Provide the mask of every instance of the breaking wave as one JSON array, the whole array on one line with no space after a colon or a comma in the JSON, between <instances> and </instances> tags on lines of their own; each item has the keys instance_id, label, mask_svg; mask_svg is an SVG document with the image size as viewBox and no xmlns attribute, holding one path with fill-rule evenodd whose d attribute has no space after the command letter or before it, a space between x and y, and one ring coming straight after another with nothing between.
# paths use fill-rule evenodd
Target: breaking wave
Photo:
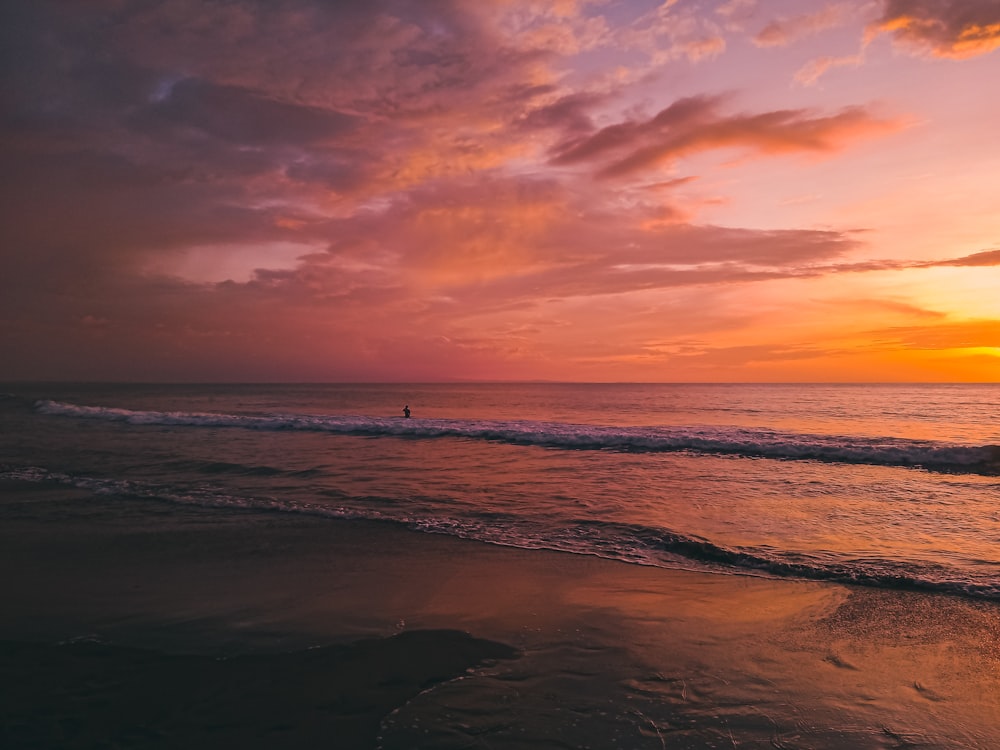
<instances>
[{"instance_id":1,"label":"breaking wave","mask_svg":"<svg viewBox=\"0 0 1000 750\"><path fill-rule=\"evenodd\" d=\"M1000 445L972 445L895 437L839 436L783 432L763 428L683 426L621 427L533 421L464 420L452 419L410 419L358 416L279 414L247 415L216 413L140 411L119 408L88 406L41 400L35 406L39 412L50 415L121 422L136 425L157 425L246 429L266 431L307 431L349 435L420 438L456 438L560 449L607 450L626 452L683 452L787 460L800 460L917 468L945 472L1000 475Z\"/></svg>"},{"instance_id":2,"label":"breaking wave","mask_svg":"<svg viewBox=\"0 0 1000 750\"><path fill-rule=\"evenodd\" d=\"M327 518L385 523L424 533L445 535L503 546L587 555L639 565L766 577L814 580L882 588L926 591L994 601L1000 600L1000 580L992 570L976 573L930 562L901 561L874 557L856 558L830 553L810 554L766 547L725 547L704 538L646 525L570 518L549 522L496 512L443 516L410 515L402 507L384 512L368 504L337 504L234 494L203 487L194 488L60 473L37 467L0 467L0 479L73 486L97 494L212 508L264 512L281 512Z\"/></svg>"}]
</instances>

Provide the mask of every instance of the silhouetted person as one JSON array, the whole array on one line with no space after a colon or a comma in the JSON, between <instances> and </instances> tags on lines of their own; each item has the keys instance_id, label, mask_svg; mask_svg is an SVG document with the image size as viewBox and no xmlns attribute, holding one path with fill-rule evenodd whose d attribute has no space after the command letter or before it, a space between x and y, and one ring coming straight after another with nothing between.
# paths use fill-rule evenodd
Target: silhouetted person
<instances>
[{"instance_id":1,"label":"silhouetted person","mask_svg":"<svg viewBox=\"0 0 1000 750\"><path fill-rule=\"evenodd\" d=\"M410 418L411 413L408 405L405 405L403 409L404 418Z\"/></svg>"}]
</instances>

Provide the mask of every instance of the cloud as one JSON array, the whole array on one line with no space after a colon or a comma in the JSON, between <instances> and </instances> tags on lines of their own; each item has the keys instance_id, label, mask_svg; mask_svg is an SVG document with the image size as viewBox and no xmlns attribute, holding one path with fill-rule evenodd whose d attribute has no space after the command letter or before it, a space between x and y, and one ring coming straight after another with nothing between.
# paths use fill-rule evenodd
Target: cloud
<instances>
[{"instance_id":1,"label":"cloud","mask_svg":"<svg viewBox=\"0 0 1000 750\"><path fill-rule=\"evenodd\" d=\"M399 360L430 362L408 370L432 379L445 373L534 376L525 364L632 355L665 318L687 331L742 330L748 309L714 302L760 282L932 267L996 265L996 250L934 262L866 259L857 232L794 227L754 229L698 223L698 211L725 190L711 173L665 174L661 170L686 157L730 149L741 155L829 154L903 125L866 107L732 110L734 96L712 96L726 37L721 24L747 23L755 3L731 0L712 13L693 3L667 2L635 19L633 6L589 2L525 3L281 0L38 0L0 5L4 107L0 115L0 224L0 347L18 353L0 377L225 378L367 378L376 373L406 377ZM783 21L786 40L821 26L821 13ZM664 104L665 92L698 91L694 62L711 77L712 89ZM633 325L628 342L606 343Z\"/></svg>"},{"instance_id":2,"label":"cloud","mask_svg":"<svg viewBox=\"0 0 1000 750\"><path fill-rule=\"evenodd\" d=\"M594 130L590 111L606 100L608 96L592 93L574 93L561 97L553 102L529 109L516 123L518 127L530 130L552 129L564 133L584 133Z\"/></svg>"},{"instance_id":3,"label":"cloud","mask_svg":"<svg viewBox=\"0 0 1000 750\"><path fill-rule=\"evenodd\" d=\"M135 119L137 124L155 132L161 128L194 129L224 142L246 146L268 146L291 145L307 147L331 142L356 130L362 122L360 118L331 109L274 100L239 86L218 85L197 78L186 78L170 84Z\"/></svg>"},{"instance_id":4,"label":"cloud","mask_svg":"<svg viewBox=\"0 0 1000 750\"><path fill-rule=\"evenodd\" d=\"M752 38L755 45L762 47L784 46L803 38L843 24L850 18L851 8L847 3L832 3L814 12L773 20Z\"/></svg>"},{"instance_id":5,"label":"cloud","mask_svg":"<svg viewBox=\"0 0 1000 750\"><path fill-rule=\"evenodd\" d=\"M858 54L838 57L825 56L814 59L810 61L794 74L793 78L797 83L807 86L813 85L830 69L847 66L858 67L864 63L863 52Z\"/></svg>"},{"instance_id":6,"label":"cloud","mask_svg":"<svg viewBox=\"0 0 1000 750\"><path fill-rule=\"evenodd\" d=\"M908 326L888 328L870 332L874 340L881 340L891 347L899 346L909 349L940 350L949 349L995 348L1000 350L1000 321L993 319L971 320L939 323L929 326Z\"/></svg>"},{"instance_id":7,"label":"cloud","mask_svg":"<svg viewBox=\"0 0 1000 750\"><path fill-rule=\"evenodd\" d=\"M728 0L717 7L715 12L726 22L728 28L736 30L742 30L744 22L748 20L753 15L757 8L758 0Z\"/></svg>"},{"instance_id":8,"label":"cloud","mask_svg":"<svg viewBox=\"0 0 1000 750\"><path fill-rule=\"evenodd\" d=\"M885 271L897 271L915 269L924 269L946 267L991 267L1000 266L1000 250L988 250L956 258L925 261L915 261L884 259L871 259L860 261L832 264L824 266L814 266L802 270L805 274L814 273L818 274L837 273L859 273Z\"/></svg>"},{"instance_id":9,"label":"cloud","mask_svg":"<svg viewBox=\"0 0 1000 750\"><path fill-rule=\"evenodd\" d=\"M105 42L108 48L144 67L252 90L275 100L323 107L334 101L345 113L425 124L453 117L457 111L486 122L503 113L509 104L502 89L523 90L526 82L535 87L550 83L546 61L555 59L561 50L547 45L552 37L528 35L559 20L563 25L577 18L570 8L562 18L540 5L537 14L515 6L448 1L415 5L404 0L371 0L367 2L324 2L300 0L192 3L187 0L163 0L141 3L116 17Z\"/></svg>"},{"instance_id":10,"label":"cloud","mask_svg":"<svg viewBox=\"0 0 1000 750\"><path fill-rule=\"evenodd\" d=\"M1000 266L1000 249L983 251L958 258L928 263L927 266L947 266L970 267L989 267Z\"/></svg>"},{"instance_id":11,"label":"cloud","mask_svg":"<svg viewBox=\"0 0 1000 750\"><path fill-rule=\"evenodd\" d=\"M0 209L13 234L1 253L72 253L71 265L132 255L138 267L149 249L287 239L324 228L315 216L348 213L405 181L494 162L493 147L502 148L496 126L526 111L538 111L532 125L566 128L586 117L584 98L541 113L533 102L552 91L545 83L523 83L537 77L536 56L514 50L454 4L442 3L415 15L407 3L317 3L306 0L194 4L181 0L77 4L41 2L5 7L1 35L19 53L0 71L10 95L0 131L5 180L20 186Z\"/></svg>"},{"instance_id":12,"label":"cloud","mask_svg":"<svg viewBox=\"0 0 1000 750\"><path fill-rule=\"evenodd\" d=\"M890 34L897 45L921 55L952 59L965 59L989 53L1000 47L1000 5L994 0L887 0L882 16L868 27L869 35Z\"/></svg>"},{"instance_id":13,"label":"cloud","mask_svg":"<svg viewBox=\"0 0 1000 750\"><path fill-rule=\"evenodd\" d=\"M706 347L701 350L675 356L694 359L699 365L708 366L739 367L762 363L783 363L804 360L822 359L832 354L831 350L809 345L784 345L762 344L760 345L747 345L712 347Z\"/></svg>"},{"instance_id":14,"label":"cloud","mask_svg":"<svg viewBox=\"0 0 1000 750\"><path fill-rule=\"evenodd\" d=\"M457 308L467 315L530 307L542 300L567 299L712 284L731 284L820 273L814 269L859 248L856 238L834 231L798 230L747 230L663 221L663 197L655 192L646 206L625 214L594 206L587 195L549 179L512 178L504 180L493 177L424 184L380 209L329 222L323 231L338 238L325 252L310 254L294 269L258 272L248 288L320 303L341 302L378 305L387 313L405 308L411 316L453 315Z\"/></svg>"},{"instance_id":15,"label":"cloud","mask_svg":"<svg viewBox=\"0 0 1000 750\"><path fill-rule=\"evenodd\" d=\"M552 164L569 165L587 162L600 162L598 175L604 177L620 177L663 165L681 157L715 149L736 148L759 154L804 153L827 153L842 149L856 140L897 130L903 125L901 121L879 118L860 107L849 107L831 115L818 115L806 110L783 110L752 114L727 115L720 112L721 97L698 96L680 99L648 120L623 122L608 126L589 136L564 143L553 153Z\"/></svg>"},{"instance_id":16,"label":"cloud","mask_svg":"<svg viewBox=\"0 0 1000 750\"><path fill-rule=\"evenodd\" d=\"M611 31L604 16L588 13L589 0L560 0L556 2L500 3L465 2L467 12L482 19L485 25L495 29L519 48L542 50L568 57L605 46L610 42Z\"/></svg>"},{"instance_id":17,"label":"cloud","mask_svg":"<svg viewBox=\"0 0 1000 750\"><path fill-rule=\"evenodd\" d=\"M947 314L936 310L932 310L895 299L856 298L832 300L832 305L841 308L845 308L855 313L859 312L865 315L873 314L881 316L882 312L905 318L931 319L940 320L947 318Z\"/></svg>"},{"instance_id":18,"label":"cloud","mask_svg":"<svg viewBox=\"0 0 1000 750\"><path fill-rule=\"evenodd\" d=\"M726 42L721 29L712 19L698 14L696 9L691 7L678 7L676 0L667 0L614 33L615 42L627 48L640 50L648 55L654 66L659 66L681 59L686 59L690 62L697 62L719 56L726 48Z\"/></svg>"}]
</instances>

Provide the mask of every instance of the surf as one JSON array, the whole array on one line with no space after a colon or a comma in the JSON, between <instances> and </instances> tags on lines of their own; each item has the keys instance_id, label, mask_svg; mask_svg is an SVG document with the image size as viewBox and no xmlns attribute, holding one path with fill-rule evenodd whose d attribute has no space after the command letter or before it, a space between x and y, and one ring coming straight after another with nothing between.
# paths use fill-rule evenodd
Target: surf
<instances>
[{"instance_id":1,"label":"surf","mask_svg":"<svg viewBox=\"0 0 1000 750\"><path fill-rule=\"evenodd\" d=\"M833 463L863 464L993 476L1000 475L1000 445L974 445L891 436L881 437L795 433L762 428L706 426L662 426L630 427L523 420L399 419L392 417L266 413L255 414L143 411L112 407L78 405L47 400L36 402L35 409L45 415L144 425L226 428L265 431L304 431L375 437L477 440L554 449L654 453L679 452L783 460L803 460Z\"/></svg>"},{"instance_id":2,"label":"surf","mask_svg":"<svg viewBox=\"0 0 1000 750\"><path fill-rule=\"evenodd\" d=\"M308 516L334 521L359 521L388 524L420 533L445 535L499 546L591 556L636 565L780 579L812 580L879 588L930 592L1000 602L1000 581L991 572L978 573L927 561L889 559L869 556L862 559L832 552L808 553L757 546L728 547L705 538L649 525L567 517L549 522L501 512L431 515L415 514L404 507L384 510L343 497L341 503L315 502L229 492L217 488L181 486L122 479L67 474L38 467L0 467L0 480L14 480L76 487L98 495L241 512L277 512Z\"/></svg>"}]
</instances>

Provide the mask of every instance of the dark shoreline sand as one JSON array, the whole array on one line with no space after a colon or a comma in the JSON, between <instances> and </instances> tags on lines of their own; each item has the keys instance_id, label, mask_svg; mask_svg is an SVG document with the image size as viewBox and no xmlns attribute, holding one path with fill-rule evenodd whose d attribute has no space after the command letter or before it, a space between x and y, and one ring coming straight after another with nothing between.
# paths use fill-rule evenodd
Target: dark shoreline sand
<instances>
[{"instance_id":1,"label":"dark shoreline sand","mask_svg":"<svg viewBox=\"0 0 1000 750\"><path fill-rule=\"evenodd\" d=\"M413 532L387 524L198 508L92 495L81 490L17 482L0 483L0 597L1 747L147 747L516 748L520 747L989 748L1000 746L1000 608L991 603L914 593L646 568L586 557L499 547Z\"/></svg>"},{"instance_id":2,"label":"dark shoreline sand","mask_svg":"<svg viewBox=\"0 0 1000 750\"><path fill-rule=\"evenodd\" d=\"M0 736L5 748L65 748L104 747L195 748L230 747L251 748L372 747L383 718L433 685L460 677L469 669L496 659L516 657L516 651L499 643L473 638L458 631L415 630L382 639L365 639L350 645L335 645L284 654L248 654L221 659L204 655L168 654L83 641L58 644L0 642L0 668L4 686L0 691L5 718Z\"/></svg>"}]
</instances>

